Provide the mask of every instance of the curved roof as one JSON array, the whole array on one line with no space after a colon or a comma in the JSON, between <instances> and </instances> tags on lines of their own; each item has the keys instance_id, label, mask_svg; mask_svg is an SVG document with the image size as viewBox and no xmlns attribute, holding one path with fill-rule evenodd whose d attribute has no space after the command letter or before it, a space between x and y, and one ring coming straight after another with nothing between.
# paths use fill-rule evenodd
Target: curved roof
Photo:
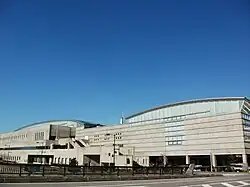
<instances>
[{"instance_id":1,"label":"curved roof","mask_svg":"<svg viewBox=\"0 0 250 187\"><path fill-rule=\"evenodd\" d=\"M80 124L81 126L88 125L98 125L96 124L85 121L79 120L49 120L47 121L43 121L27 125L15 130L16 131L18 131L24 129L28 127L30 127L43 124L43 123L47 123L60 122L68 122L68 121L72 122L76 122Z\"/></svg>"},{"instance_id":2,"label":"curved roof","mask_svg":"<svg viewBox=\"0 0 250 187\"><path fill-rule=\"evenodd\" d=\"M125 118L125 119L129 119L140 115L145 113L157 110L164 108L171 107L179 105L181 105L193 103L207 102L218 101L224 101L241 100L245 100L250 101L248 98L244 97L223 97L219 98L207 98L203 99L191 100L179 102L174 103L170 104L164 105L150 109L137 113L136 113Z\"/></svg>"}]
</instances>

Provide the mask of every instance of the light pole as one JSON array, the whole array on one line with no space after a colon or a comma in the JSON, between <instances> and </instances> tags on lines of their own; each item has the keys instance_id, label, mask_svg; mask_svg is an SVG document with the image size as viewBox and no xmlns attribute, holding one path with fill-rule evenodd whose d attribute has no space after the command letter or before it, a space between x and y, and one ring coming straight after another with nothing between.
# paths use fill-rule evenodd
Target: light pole
<instances>
[{"instance_id":1,"label":"light pole","mask_svg":"<svg viewBox=\"0 0 250 187\"><path fill-rule=\"evenodd\" d=\"M114 140L113 145L113 161L115 167L115 148L116 144L115 146L116 141L115 143L116 134L114 134L114 138L113 142Z\"/></svg>"}]
</instances>

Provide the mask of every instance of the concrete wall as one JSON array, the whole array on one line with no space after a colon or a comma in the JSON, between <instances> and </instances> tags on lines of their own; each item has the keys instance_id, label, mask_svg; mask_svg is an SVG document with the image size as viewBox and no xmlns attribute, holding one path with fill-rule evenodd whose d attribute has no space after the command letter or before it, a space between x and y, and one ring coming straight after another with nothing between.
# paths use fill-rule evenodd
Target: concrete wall
<instances>
[{"instance_id":1,"label":"concrete wall","mask_svg":"<svg viewBox=\"0 0 250 187\"><path fill-rule=\"evenodd\" d=\"M27 146L36 146L37 144L36 142L48 139L49 135L49 131L50 129L49 125L44 125L46 126L37 126L36 128L32 127L26 128L28 129L23 129L19 131L3 134L1 135L0 142L0 148L9 147Z\"/></svg>"},{"instance_id":2,"label":"concrete wall","mask_svg":"<svg viewBox=\"0 0 250 187\"><path fill-rule=\"evenodd\" d=\"M235 113L233 114L228 114L202 118L199 119L187 120L183 122L184 129L182 138L183 140L182 145L171 146L167 146L167 155L210 155L211 152L217 154L238 154L244 152L244 143L242 126L241 113Z\"/></svg>"},{"instance_id":3,"label":"concrete wall","mask_svg":"<svg viewBox=\"0 0 250 187\"><path fill-rule=\"evenodd\" d=\"M224 114L213 116L190 119L178 119L171 121L167 121L161 120L146 122L143 124L135 126L128 124L95 128L91 129L85 129L77 128L77 138L88 136L91 146L106 145L112 145L114 141L114 134L116 134L115 144L121 144L126 147L128 146L134 147L136 156L160 156L165 154L170 156L187 155L210 155L211 152L218 154L238 154L244 152L244 143L242 126L241 113ZM174 141L180 142L174 145ZM111 134L111 136L104 136L107 134ZM172 144L168 143L172 140Z\"/></svg>"}]
</instances>

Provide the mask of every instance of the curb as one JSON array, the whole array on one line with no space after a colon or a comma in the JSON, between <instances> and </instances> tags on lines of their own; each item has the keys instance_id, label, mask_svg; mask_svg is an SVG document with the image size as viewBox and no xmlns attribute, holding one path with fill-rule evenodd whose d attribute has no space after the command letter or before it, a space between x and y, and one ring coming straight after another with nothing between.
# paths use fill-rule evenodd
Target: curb
<instances>
[{"instance_id":1,"label":"curb","mask_svg":"<svg viewBox=\"0 0 250 187\"><path fill-rule=\"evenodd\" d=\"M211 175L195 175L191 176L185 175L177 175L157 176L129 176L109 177L111 176L103 177L93 177L85 176L87 177L79 176L71 176L73 177L68 176L64 177L57 176L51 177L53 176L44 176L46 177L38 176L28 176L24 177L14 176L0 176L0 183L32 183L59 182L82 182L101 181L117 181L136 180L146 180L165 179L169 179L188 178L194 178L209 177L224 176L222 175L213 175L209 174Z\"/></svg>"}]
</instances>

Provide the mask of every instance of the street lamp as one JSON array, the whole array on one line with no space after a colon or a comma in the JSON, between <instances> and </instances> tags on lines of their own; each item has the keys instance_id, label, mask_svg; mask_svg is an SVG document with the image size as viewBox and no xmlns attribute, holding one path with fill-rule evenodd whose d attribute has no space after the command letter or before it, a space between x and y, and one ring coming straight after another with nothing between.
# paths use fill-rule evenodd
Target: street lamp
<instances>
[{"instance_id":1,"label":"street lamp","mask_svg":"<svg viewBox=\"0 0 250 187\"><path fill-rule=\"evenodd\" d=\"M116 136L116 134L113 134L113 162L115 167L115 154L116 150L115 145L116 147L116 140L115 142ZM110 135L112 134L108 133L104 136L112 136ZM109 155L110 155L110 154L109 153ZM110 160L110 159L109 158L109 160Z\"/></svg>"}]
</instances>

